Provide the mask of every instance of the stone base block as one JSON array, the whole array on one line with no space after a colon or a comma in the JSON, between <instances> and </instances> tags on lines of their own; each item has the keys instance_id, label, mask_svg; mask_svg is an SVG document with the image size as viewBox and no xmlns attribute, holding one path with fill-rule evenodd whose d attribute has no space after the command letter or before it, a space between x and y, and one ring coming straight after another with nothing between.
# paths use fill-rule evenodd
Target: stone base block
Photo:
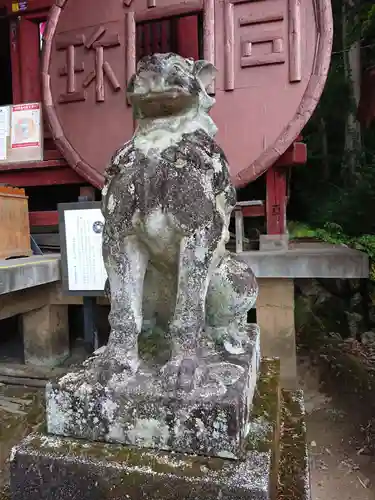
<instances>
[{"instance_id":1,"label":"stone base block","mask_svg":"<svg viewBox=\"0 0 375 500\"><path fill-rule=\"evenodd\" d=\"M243 458L245 438L249 430L249 420L258 373L260 359L259 328L255 326L249 331L250 339L246 353L239 355L212 355L206 358L209 377L191 393L165 393L161 377L149 368L143 367L131 378L123 374L115 375L104 385L95 379L89 365L83 370L68 374L47 386L46 395L48 432L55 435L78 438L94 441L131 445L139 447L236 459Z\"/></svg>"},{"instance_id":2,"label":"stone base block","mask_svg":"<svg viewBox=\"0 0 375 500\"><path fill-rule=\"evenodd\" d=\"M260 251L284 251L288 250L289 238L287 233L282 235L260 235L259 246Z\"/></svg>"},{"instance_id":3,"label":"stone base block","mask_svg":"<svg viewBox=\"0 0 375 500\"><path fill-rule=\"evenodd\" d=\"M261 365L259 382L255 397L244 450L244 460L240 461L141 449L106 443L91 443L87 441L48 435L42 432L31 435L13 450L11 460L11 488L12 500L87 500L118 499L138 500L143 497L152 500L178 500L197 498L204 500L230 499L275 500L278 482L279 459L280 410L279 367L277 361L267 360Z\"/></svg>"},{"instance_id":4,"label":"stone base block","mask_svg":"<svg viewBox=\"0 0 375 500\"><path fill-rule=\"evenodd\" d=\"M284 498L290 500L310 500L309 462L308 457L302 391L280 393L279 378L279 365L277 360L262 360L258 385L255 397L246 445L245 461L241 462L218 458L212 458L138 449L105 443L92 443L82 440L47 436L41 428L36 434L29 435L20 445L13 448L10 461L11 479L9 493L0 491L0 499L5 500L39 500L138 500L143 497L152 500L166 500L236 498L251 500Z\"/></svg>"},{"instance_id":5,"label":"stone base block","mask_svg":"<svg viewBox=\"0 0 375 500\"><path fill-rule=\"evenodd\" d=\"M11 458L11 490L12 500L85 500L121 499L138 500L143 497L152 500L200 499L215 500L219 498L223 500L271 500L271 453L249 451L244 462L214 458L195 457L164 452L143 451L105 443L91 443L74 439L53 437L37 434L28 437L20 446L15 449Z\"/></svg>"}]
</instances>

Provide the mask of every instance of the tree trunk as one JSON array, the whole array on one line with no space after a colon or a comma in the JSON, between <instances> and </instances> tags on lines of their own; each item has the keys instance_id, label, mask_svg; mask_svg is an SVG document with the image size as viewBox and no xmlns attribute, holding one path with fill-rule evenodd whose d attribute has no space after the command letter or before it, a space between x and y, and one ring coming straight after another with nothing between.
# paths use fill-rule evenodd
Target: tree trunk
<instances>
[{"instance_id":1,"label":"tree trunk","mask_svg":"<svg viewBox=\"0 0 375 500\"><path fill-rule=\"evenodd\" d=\"M330 172L329 163L329 151L327 133L326 121L323 115L320 119L320 131L322 151L323 156L322 160L323 168L323 180L328 181L329 179Z\"/></svg>"},{"instance_id":2,"label":"tree trunk","mask_svg":"<svg viewBox=\"0 0 375 500\"><path fill-rule=\"evenodd\" d=\"M342 20L343 54L345 77L349 85L350 93L350 106L348 112L345 130L345 143L344 152L346 159L350 181L353 181L356 174L361 152L361 131L360 124L356 117L360 98L361 78L361 53L359 40L351 44L348 40L348 19L350 10L355 8L357 0L348 0L343 2L342 9Z\"/></svg>"}]
</instances>

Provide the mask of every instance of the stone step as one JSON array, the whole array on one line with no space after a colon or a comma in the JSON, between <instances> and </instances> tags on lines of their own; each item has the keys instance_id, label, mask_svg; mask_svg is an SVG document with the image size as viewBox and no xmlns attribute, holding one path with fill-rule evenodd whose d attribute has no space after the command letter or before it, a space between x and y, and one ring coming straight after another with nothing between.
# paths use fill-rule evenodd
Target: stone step
<instances>
[{"instance_id":1,"label":"stone step","mask_svg":"<svg viewBox=\"0 0 375 500\"><path fill-rule=\"evenodd\" d=\"M133 448L118 445L53 436L40 432L29 436L18 446L13 449L11 464L11 484L12 500L69 500L73 495L76 500L94 500L127 498L137 500L141 498L171 500L177 498L237 499L275 500L278 469L279 416L280 410L279 363L273 360L267 360L262 363L260 377L255 397L251 421L248 430L245 460L241 461Z\"/></svg>"}]
</instances>

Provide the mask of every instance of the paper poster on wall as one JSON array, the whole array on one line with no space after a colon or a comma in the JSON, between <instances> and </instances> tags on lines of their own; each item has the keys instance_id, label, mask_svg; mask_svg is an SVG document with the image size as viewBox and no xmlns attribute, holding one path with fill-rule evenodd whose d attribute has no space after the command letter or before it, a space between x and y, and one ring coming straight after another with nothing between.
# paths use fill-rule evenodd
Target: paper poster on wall
<instances>
[{"instance_id":1,"label":"paper poster on wall","mask_svg":"<svg viewBox=\"0 0 375 500\"><path fill-rule=\"evenodd\" d=\"M40 125L41 115L41 107L40 103L35 103L31 104L24 104L12 106L11 131L11 149L34 147L41 147L41 129Z\"/></svg>"},{"instance_id":2,"label":"paper poster on wall","mask_svg":"<svg viewBox=\"0 0 375 500\"><path fill-rule=\"evenodd\" d=\"M19 1L13 1L12 4L12 12L15 13L21 11L27 10L28 6L28 0L21 0Z\"/></svg>"},{"instance_id":3,"label":"paper poster on wall","mask_svg":"<svg viewBox=\"0 0 375 500\"><path fill-rule=\"evenodd\" d=\"M104 225L104 219L100 209L84 209L80 210L68 210L64 212L66 250L66 254L68 271L68 286L70 291L80 291L103 290L107 276L102 256L102 233Z\"/></svg>"},{"instance_id":4,"label":"paper poster on wall","mask_svg":"<svg viewBox=\"0 0 375 500\"><path fill-rule=\"evenodd\" d=\"M7 160L7 137L9 136L10 132L9 107L4 107L0 107L0 160Z\"/></svg>"}]
</instances>

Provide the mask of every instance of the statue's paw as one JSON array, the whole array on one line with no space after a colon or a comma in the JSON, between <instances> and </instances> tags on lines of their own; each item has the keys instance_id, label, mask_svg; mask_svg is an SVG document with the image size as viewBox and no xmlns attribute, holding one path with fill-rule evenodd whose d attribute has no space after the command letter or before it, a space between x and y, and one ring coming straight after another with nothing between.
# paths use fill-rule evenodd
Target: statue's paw
<instances>
[{"instance_id":1,"label":"statue's paw","mask_svg":"<svg viewBox=\"0 0 375 500\"><path fill-rule=\"evenodd\" d=\"M249 333L248 335L247 329L237 322L232 322L229 326L221 327L210 327L207 329L208 333L215 342L226 352L233 355L238 355L242 354L246 352L247 346L250 342Z\"/></svg>"},{"instance_id":2,"label":"statue's paw","mask_svg":"<svg viewBox=\"0 0 375 500\"><path fill-rule=\"evenodd\" d=\"M174 392L176 389L177 381L179 372L180 360L181 359L173 358L166 365L162 367L161 372L161 377L162 375L164 389L168 392Z\"/></svg>"},{"instance_id":3,"label":"statue's paw","mask_svg":"<svg viewBox=\"0 0 375 500\"><path fill-rule=\"evenodd\" d=\"M192 392L197 386L203 378L207 370L206 365L195 356L191 356L189 357L184 357L174 358L165 365L162 370L162 374L164 379L164 383L166 390L176 392L174 391Z\"/></svg>"},{"instance_id":4,"label":"statue's paw","mask_svg":"<svg viewBox=\"0 0 375 500\"><path fill-rule=\"evenodd\" d=\"M182 391L186 392L190 392L195 389L200 378L200 368L198 359L195 356L190 358L184 358L181 362L179 369L177 381L177 385L176 389Z\"/></svg>"},{"instance_id":5,"label":"statue's paw","mask_svg":"<svg viewBox=\"0 0 375 500\"><path fill-rule=\"evenodd\" d=\"M122 349L112 348L108 348L98 356L90 360L89 367L90 371L97 382L105 386L113 376L125 373L130 377L136 374L140 365L138 352L134 351L123 351Z\"/></svg>"},{"instance_id":6,"label":"statue's paw","mask_svg":"<svg viewBox=\"0 0 375 500\"><path fill-rule=\"evenodd\" d=\"M228 353L234 355L239 355L244 353L245 351L245 339L244 339L237 337L231 337L229 338L224 340L223 343L224 350Z\"/></svg>"}]
</instances>

